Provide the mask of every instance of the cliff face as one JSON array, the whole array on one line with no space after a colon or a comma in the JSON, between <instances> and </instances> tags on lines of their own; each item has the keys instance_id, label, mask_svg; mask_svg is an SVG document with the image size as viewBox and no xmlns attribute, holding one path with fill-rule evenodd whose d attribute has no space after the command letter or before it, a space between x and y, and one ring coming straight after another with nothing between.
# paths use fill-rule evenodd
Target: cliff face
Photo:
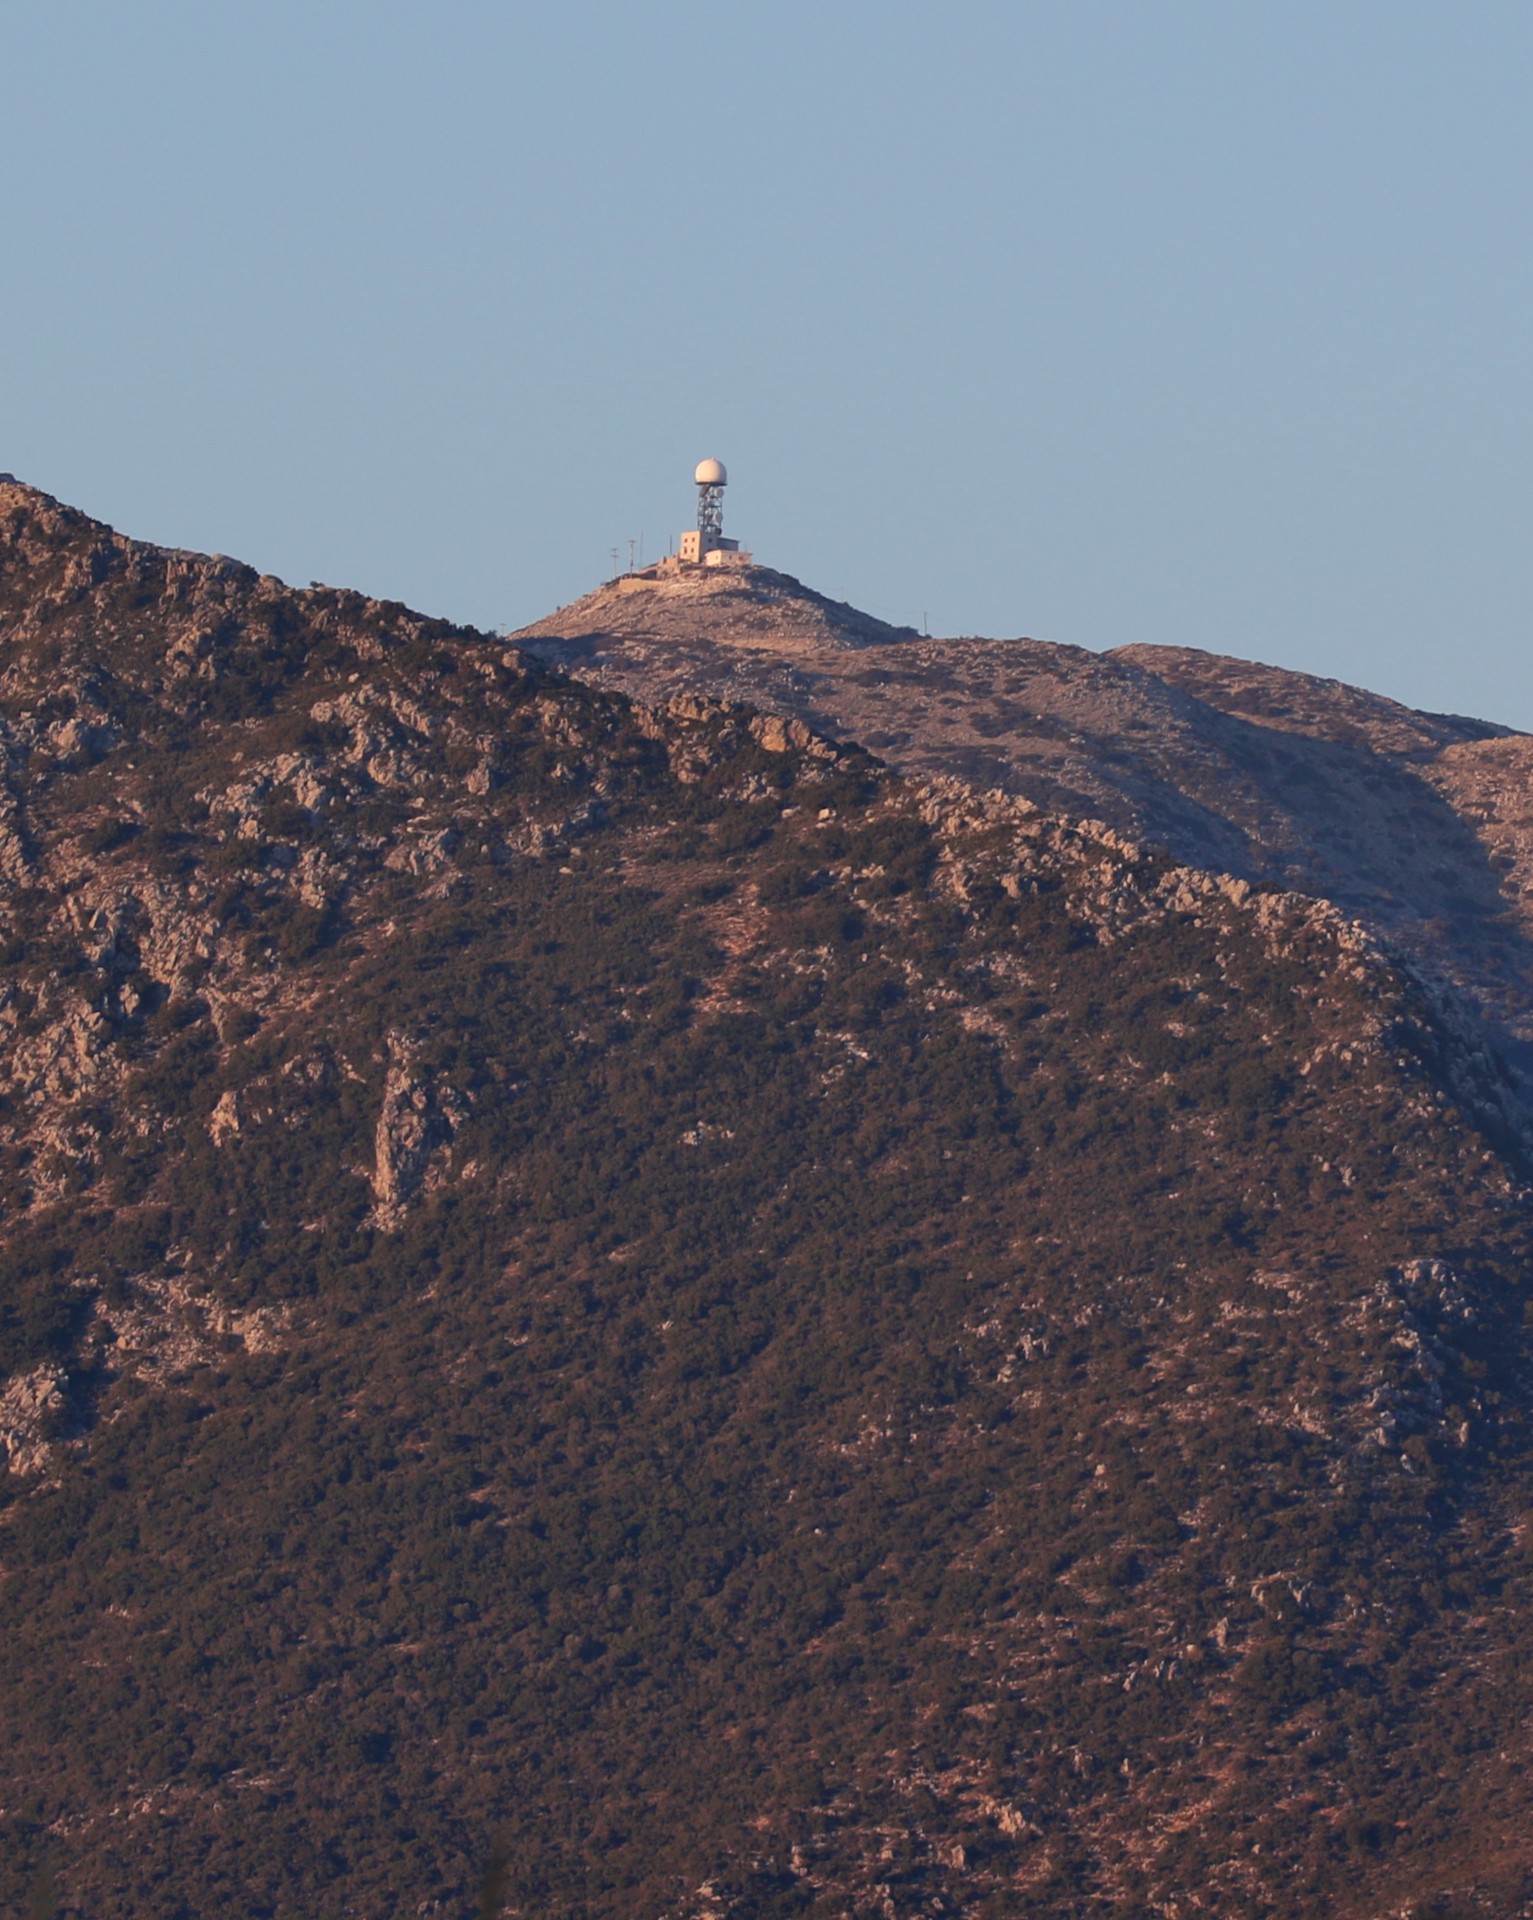
<instances>
[{"instance_id":1,"label":"cliff face","mask_svg":"<svg viewBox=\"0 0 1533 1920\"><path fill-rule=\"evenodd\" d=\"M1328 897L1474 999L1494 1038L1525 1071L1533 1029L1533 846L1522 797L1533 769L1533 740L1487 723L1422 713L1339 683L1185 649L1128 647L1103 655L1030 640L927 640L891 631L862 634L821 623L813 595L792 615L792 583L771 575L772 631L748 613L752 575L741 577L728 597L636 579L601 591L516 636L534 652L596 682L655 700L688 686L803 717L820 730L857 741L908 774L953 776L982 791L994 788L1167 848L1174 859Z\"/></svg>"},{"instance_id":2,"label":"cliff face","mask_svg":"<svg viewBox=\"0 0 1533 1920\"><path fill-rule=\"evenodd\" d=\"M1148 850L1123 831L949 777L910 780L810 723L819 707L729 705L655 654L650 700L564 677L504 641L332 590L293 591L229 562L144 548L13 482L0 489L0 1255L1 1898L19 1910L50 1864L66 1915L463 1913L499 1857L508 1913L631 1916L1515 1913L1525 1907L1529 1688L1525 1117L1482 1010L1327 900ZM1098 761L1038 719L1049 698L1162 717L1139 769L1247 736L1473 786L1485 843L1516 832L1516 739L1281 680L1281 715L1198 658L1164 670L1022 647L1004 668L1045 767ZM869 701L928 653L773 581L761 617L865 668Z\"/></svg>"}]
</instances>

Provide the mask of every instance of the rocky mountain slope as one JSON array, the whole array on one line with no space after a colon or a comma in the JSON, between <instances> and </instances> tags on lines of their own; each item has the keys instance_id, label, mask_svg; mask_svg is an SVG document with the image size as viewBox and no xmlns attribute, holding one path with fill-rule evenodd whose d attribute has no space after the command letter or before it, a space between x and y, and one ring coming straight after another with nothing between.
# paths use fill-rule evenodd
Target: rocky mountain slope
<instances>
[{"instance_id":1,"label":"rocky mountain slope","mask_svg":"<svg viewBox=\"0 0 1533 1920\"><path fill-rule=\"evenodd\" d=\"M949 776L1165 846L1176 860L1326 896L1472 996L1496 1041L1527 1075L1533 1050L1533 739L1487 723L1419 712L1340 683L1186 649L1131 646L1103 655L1031 640L937 640L825 619L820 599L781 576L753 570L721 589L705 575L623 578L515 636L517 642L593 681L656 701L689 687L801 717L820 732L856 740L908 774Z\"/></svg>"},{"instance_id":2,"label":"rocky mountain slope","mask_svg":"<svg viewBox=\"0 0 1533 1920\"><path fill-rule=\"evenodd\" d=\"M1533 1911L1526 1791L1533 1664L1527 1163L1520 1098L1474 1007L1324 899L1196 866L1024 799L899 774L803 722L687 689L648 702L564 676L503 641L330 589L296 592L228 561L147 548L11 482L0 485L0 1444L0 1900L74 1916L506 1914L636 1920L875 1915L1494 1916ZM1103 670L1193 714L1212 703L1129 662ZM1432 754L1516 745L1447 724Z\"/></svg>"}]
</instances>

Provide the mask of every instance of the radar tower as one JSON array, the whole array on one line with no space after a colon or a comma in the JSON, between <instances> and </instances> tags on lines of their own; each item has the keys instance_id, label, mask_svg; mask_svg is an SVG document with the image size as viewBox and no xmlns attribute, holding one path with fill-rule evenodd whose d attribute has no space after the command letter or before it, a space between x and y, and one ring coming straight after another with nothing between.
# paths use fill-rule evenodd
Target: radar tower
<instances>
[{"instance_id":1,"label":"radar tower","mask_svg":"<svg viewBox=\"0 0 1533 1920\"><path fill-rule=\"evenodd\" d=\"M698 489L698 513L697 522L701 551L705 555L720 548L722 544L722 517L723 495L728 473L722 463L715 459L708 459L699 463L695 471L695 479Z\"/></svg>"},{"instance_id":2,"label":"radar tower","mask_svg":"<svg viewBox=\"0 0 1533 1920\"><path fill-rule=\"evenodd\" d=\"M722 532L723 491L727 483L727 472L722 462L712 458L701 461L695 468L694 479L698 494L697 526L682 534L676 563L680 571L697 566L718 567L750 567L753 556L741 550L738 540L726 538Z\"/></svg>"}]
</instances>

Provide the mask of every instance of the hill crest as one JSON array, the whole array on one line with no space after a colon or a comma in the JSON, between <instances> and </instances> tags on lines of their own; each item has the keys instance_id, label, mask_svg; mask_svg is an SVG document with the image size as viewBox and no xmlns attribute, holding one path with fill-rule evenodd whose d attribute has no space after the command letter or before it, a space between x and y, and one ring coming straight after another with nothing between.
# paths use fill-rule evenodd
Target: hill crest
<instances>
[{"instance_id":1,"label":"hill crest","mask_svg":"<svg viewBox=\"0 0 1533 1920\"><path fill-rule=\"evenodd\" d=\"M0 1904L22 1912L51 1862L65 1920L203 1912L462 1915L500 1875L511 1914L612 1920L834 1920L844 1914L1114 1920L1194 1909L1266 1920L1504 1919L1530 1902L1528 1171L1503 1076L1459 1009L1332 903L1286 886L1181 865L1121 832L941 774L909 779L805 719L689 685L648 700L563 675L495 637L331 588L295 592L234 562L145 547L24 490L0 499L0 801L16 871L0 873L0 1741ZM1038 738L1094 764L1116 702L1159 716L1158 750L1252 733L1135 664L1030 651L979 660ZM887 692L921 641L793 655L735 647L801 689L831 654ZM1271 729L1266 752L1356 752Z\"/></svg>"},{"instance_id":2,"label":"hill crest","mask_svg":"<svg viewBox=\"0 0 1533 1920\"><path fill-rule=\"evenodd\" d=\"M690 689L799 718L833 738L857 741L909 776L955 778L980 791L997 788L1064 816L1097 819L1134 840L1164 846L1176 861L1331 898L1426 969L1474 996L1493 1043L1533 1075L1533 806L1533 738L1487 721L1425 713L1341 682L1192 649L1131 645L1105 653L1031 639L934 638L861 626L838 611L836 628L797 587L788 614L763 617L746 597L689 586L676 611L652 586L616 584L516 636L531 652L591 682L659 702ZM786 637L771 635L770 618L783 617Z\"/></svg>"},{"instance_id":3,"label":"hill crest","mask_svg":"<svg viewBox=\"0 0 1533 1920\"><path fill-rule=\"evenodd\" d=\"M894 627L848 604L823 595L791 576L759 565L715 569L699 566L673 572L657 567L619 576L575 602L508 636L516 643L561 641L573 657L596 652L604 640L671 642L706 637L727 645L791 654L824 648L852 650L915 638L915 629Z\"/></svg>"}]
</instances>

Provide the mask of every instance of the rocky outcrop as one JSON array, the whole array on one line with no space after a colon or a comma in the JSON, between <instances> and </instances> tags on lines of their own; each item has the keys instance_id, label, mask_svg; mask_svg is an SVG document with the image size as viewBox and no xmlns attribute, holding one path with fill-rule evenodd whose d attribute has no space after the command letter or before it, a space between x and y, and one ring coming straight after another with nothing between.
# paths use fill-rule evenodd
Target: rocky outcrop
<instances>
[{"instance_id":1,"label":"rocky outcrop","mask_svg":"<svg viewBox=\"0 0 1533 1920\"><path fill-rule=\"evenodd\" d=\"M18 1476L32 1476L46 1470L52 1456L53 1446L68 1411L68 1376L52 1364L44 1364L13 1375L0 1386L0 1464Z\"/></svg>"},{"instance_id":2,"label":"rocky outcrop","mask_svg":"<svg viewBox=\"0 0 1533 1920\"><path fill-rule=\"evenodd\" d=\"M430 1182L435 1157L448 1147L469 1109L467 1100L443 1081L431 1082L420 1070L418 1048L406 1035L392 1031L388 1037L389 1061L375 1134L375 1157L371 1180L375 1222L386 1231L400 1226L409 1205Z\"/></svg>"}]
</instances>

